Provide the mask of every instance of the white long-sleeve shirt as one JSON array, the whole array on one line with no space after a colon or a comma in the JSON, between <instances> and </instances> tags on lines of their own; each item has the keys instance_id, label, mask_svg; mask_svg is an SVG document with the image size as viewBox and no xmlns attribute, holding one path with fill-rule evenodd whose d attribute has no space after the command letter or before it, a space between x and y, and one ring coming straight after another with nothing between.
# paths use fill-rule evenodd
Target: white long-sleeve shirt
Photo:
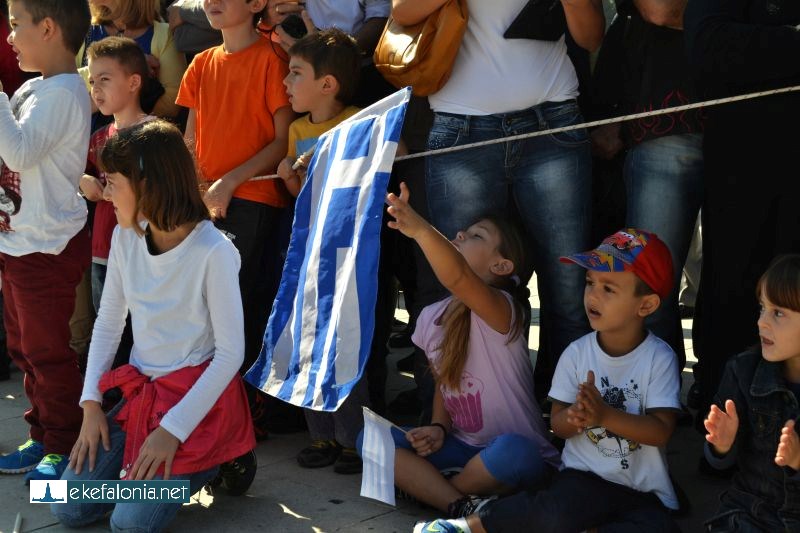
<instances>
[{"instance_id":1,"label":"white long-sleeve shirt","mask_svg":"<svg viewBox=\"0 0 800 533\"><path fill-rule=\"evenodd\" d=\"M0 252L14 256L20 256L36 252L59 254L86 223L87 211L85 201L78 196L78 185L86 164L90 131L90 98L78 73L57 75L44 79L40 77L29 80L18 89L10 101L5 93L0 92L0 221Z\"/></svg>"},{"instance_id":2,"label":"white long-sleeve shirt","mask_svg":"<svg viewBox=\"0 0 800 533\"><path fill-rule=\"evenodd\" d=\"M208 221L202 221L177 247L158 255L150 254L144 237L140 237L131 229L116 228L113 237L99 314L94 326L81 402L88 400L100 401L102 397L98 388L99 378L111 368L129 309L131 313L134 342L129 363L153 380L187 366L196 366L213 357L212 361L187 394L162 419L161 426L184 442L209 411L241 366L244 355L243 315L238 279L240 256L234 245Z\"/></svg>"}]
</instances>

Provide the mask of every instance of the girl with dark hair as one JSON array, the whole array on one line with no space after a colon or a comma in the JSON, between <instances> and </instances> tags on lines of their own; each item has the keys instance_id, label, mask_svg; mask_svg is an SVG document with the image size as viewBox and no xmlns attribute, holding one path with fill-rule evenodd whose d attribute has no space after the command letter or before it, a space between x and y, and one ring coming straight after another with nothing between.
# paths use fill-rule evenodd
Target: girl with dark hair
<instances>
[{"instance_id":1,"label":"girl with dark hair","mask_svg":"<svg viewBox=\"0 0 800 533\"><path fill-rule=\"evenodd\" d=\"M177 128L159 119L120 131L108 140L99 158L107 180L103 196L114 204L119 225L114 232L99 314L93 330L82 397L83 423L62 480L102 480L118 478L133 480L170 479L188 480L192 494L213 478L222 464L222 476L229 489L245 491L254 477L254 434L242 380L238 373L244 350L243 321L238 281L239 255L232 243L213 226L199 192L193 160ZM72 503L53 506L53 514L70 528L90 524L111 512L111 530L161 531L172 519L182 503ZM109 372L129 309L131 314L134 342L129 363ZM107 414L102 410L103 392L119 386L125 399ZM229 468L233 459L250 468ZM232 479L232 471L239 471L239 479Z\"/></svg>"},{"instance_id":2,"label":"girl with dark hair","mask_svg":"<svg viewBox=\"0 0 800 533\"><path fill-rule=\"evenodd\" d=\"M728 363L718 391L704 424L707 431L705 457L714 468L724 469L736 464L738 468L731 487L721 495L721 505L716 516L707 523L707 531L715 532L742 531L796 531L800 525L800 504L794 495L800 488L800 439L797 434L796 423L800 393L800 254L778 257L758 281L756 293L760 308L757 324L761 345L732 358Z\"/></svg>"}]
</instances>

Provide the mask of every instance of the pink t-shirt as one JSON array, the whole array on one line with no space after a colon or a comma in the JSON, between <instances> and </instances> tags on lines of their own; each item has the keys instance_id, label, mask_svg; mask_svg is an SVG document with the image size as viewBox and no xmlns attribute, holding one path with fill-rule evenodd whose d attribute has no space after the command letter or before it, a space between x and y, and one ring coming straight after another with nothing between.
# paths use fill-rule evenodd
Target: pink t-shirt
<instances>
[{"instance_id":1,"label":"pink t-shirt","mask_svg":"<svg viewBox=\"0 0 800 533\"><path fill-rule=\"evenodd\" d=\"M515 433L526 437L538 443L543 458L549 463L557 467L560 463L559 454L545 437L546 430L541 413L534 396L533 373L525 337L521 334L509 342L510 335L498 333L472 312L468 350L469 354L462 374L460 391L451 390L440 384L446 408L451 418L453 426L452 434L461 441L474 446L484 447L494 438L504 434ZM411 340L425 352L432 366L436 369L444 332L441 319L452 298L446 299L423 308ZM512 325L515 319L512 303ZM511 297L504 293L511 303Z\"/></svg>"}]
</instances>

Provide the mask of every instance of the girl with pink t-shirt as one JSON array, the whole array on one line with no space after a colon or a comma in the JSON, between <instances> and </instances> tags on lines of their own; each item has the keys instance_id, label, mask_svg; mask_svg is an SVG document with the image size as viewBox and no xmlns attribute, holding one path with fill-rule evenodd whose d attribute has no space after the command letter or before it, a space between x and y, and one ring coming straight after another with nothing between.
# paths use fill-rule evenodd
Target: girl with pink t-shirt
<instances>
[{"instance_id":1,"label":"girl with pink t-shirt","mask_svg":"<svg viewBox=\"0 0 800 533\"><path fill-rule=\"evenodd\" d=\"M396 444L395 483L401 490L453 517L467 516L475 511L485 499L480 497L512 492L523 488L532 489L545 484L560 464L558 452L548 441L540 410L534 399L532 370L523 329L523 306L509 294L518 292L519 278L515 273L523 270L523 244L516 228L499 217L484 217L449 241L408 206L409 193L405 184L401 184L401 195L387 195L388 211L395 219L390 225L418 243L439 280L452 296L425 308L420 315L412 340L427 354L437 382L431 425L408 429L406 434L393 430Z\"/></svg>"}]
</instances>

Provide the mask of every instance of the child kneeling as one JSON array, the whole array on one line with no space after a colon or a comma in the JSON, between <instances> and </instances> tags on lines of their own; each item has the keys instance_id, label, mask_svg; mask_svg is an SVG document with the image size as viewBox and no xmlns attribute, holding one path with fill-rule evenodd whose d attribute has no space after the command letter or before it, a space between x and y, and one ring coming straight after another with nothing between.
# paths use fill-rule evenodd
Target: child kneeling
<instances>
[{"instance_id":1,"label":"child kneeling","mask_svg":"<svg viewBox=\"0 0 800 533\"><path fill-rule=\"evenodd\" d=\"M114 230L99 315L94 326L81 402L84 414L81 430L62 480L121 480L188 479L192 494L215 476L220 465L239 456L251 456L255 440L243 384L238 372L244 355L243 319L238 285L239 255L232 243L213 226L199 193L193 161L178 129L158 119L123 131L108 140L100 159L107 180L103 197L114 204L119 226ZM159 531L166 527L182 505L178 503L79 503L53 504L52 511L61 522L72 527L90 524L111 512L111 530ZM129 363L108 373L130 308L134 341ZM101 408L103 391L119 386L124 398L107 416Z\"/></svg>"},{"instance_id":2,"label":"child kneeling","mask_svg":"<svg viewBox=\"0 0 800 533\"><path fill-rule=\"evenodd\" d=\"M508 493L521 488L535 489L545 485L560 464L558 453L548 440L540 410L534 398L533 375L525 337L522 333L523 321L522 304L511 294L528 295L516 273L524 270L523 246L519 231L503 218L488 216L460 232L451 243L408 206L408 189L401 183L401 196L388 195L389 213L396 221L388 223L418 243L438 278L452 296L425 308L421 313L412 340L425 351L437 379L431 425L410 429L406 436L395 429L395 483L400 489L454 517L468 515L486 501L476 497ZM440 471L455 468L457 473L447 480Z\"/></svg>"}]
</instances>

